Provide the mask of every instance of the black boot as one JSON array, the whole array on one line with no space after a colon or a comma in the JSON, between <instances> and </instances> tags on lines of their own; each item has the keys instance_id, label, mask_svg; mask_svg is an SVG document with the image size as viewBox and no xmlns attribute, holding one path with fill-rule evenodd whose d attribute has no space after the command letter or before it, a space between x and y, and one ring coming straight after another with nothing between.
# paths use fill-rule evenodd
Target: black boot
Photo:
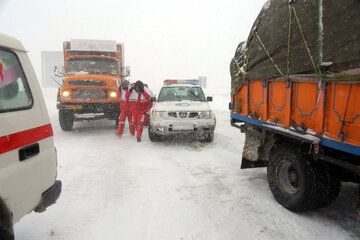
<instances>
[{"instance_id":1,"label":"black boot","mask_svg":"<svg viewBox=\"0 0 360 240\"><path fill-rule=\"evenodd\" d=\"M141 138L137 138L137 142L141 142Z\"/></svg>"}]
</instances>

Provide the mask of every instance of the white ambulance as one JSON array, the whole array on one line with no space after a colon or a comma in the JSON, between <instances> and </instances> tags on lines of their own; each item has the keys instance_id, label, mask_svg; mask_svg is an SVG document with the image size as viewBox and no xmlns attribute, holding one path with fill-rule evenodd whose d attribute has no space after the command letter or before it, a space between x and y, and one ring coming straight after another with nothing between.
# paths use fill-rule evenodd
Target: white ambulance
<instances>
[{"instance_id":1,"label":"white ambulance","mask_svg":"<svg viewBox=\"0 0 360 240\"><path fill-rule=\"evenodd\" d=\"M41 212L57 200L61 192L61 181L57 180L57 156L53 138L53 133L46 107L38 81L23 45L17 40L8 36L0 34L0 239L14 239L13 224L32 211Z\"/></svg>"},{"instance_id":2,"label":"white ambulance","mask_svg":"<svg viewBox=\"0 0 360 240\"><path fill-rule=\"evenodd\" d=\"M153 106L152 113L150 119L150 124L148 129L150 140L154 142L162 140L162 138L170 136L193 137L208 142L213 141L216 122L215 115L208 102L213 101L211 96L206 97L197 79L181 80L174 80L166 79L158 97Z\"/></svg>"}]
</instances>

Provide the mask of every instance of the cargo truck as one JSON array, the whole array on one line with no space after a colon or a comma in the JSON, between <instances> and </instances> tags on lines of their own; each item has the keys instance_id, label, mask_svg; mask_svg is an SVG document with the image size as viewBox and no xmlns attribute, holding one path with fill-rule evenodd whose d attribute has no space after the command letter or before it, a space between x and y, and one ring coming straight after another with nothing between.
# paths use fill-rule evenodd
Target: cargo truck
<instances>
[{"instance_id":1,"label":"cargo truck","mask_svg":"<svg viewBox=\"0 0 360 240\"><path fill-rule=\"evenodd\" d=\"M358 13L360 2L356 0L343 1L317 0L290 1L286 0L272 0L265 4L254 24L247 41L240 43L230 65L232 80L230 111L231 125L245 133L245 142L243 151L241 168L267 167L267 178L270 189L276 201L289 210L299 212L317 209L331 204L338 196L341 186L341 181L359 183L360 167L360 29L353 26L360 26L360 17Z\"/></svg>"},{"instance_id":2,"label":"cargo truck","mask_svg":"<svg viewBox=\"0 0 360 240\"><path fill-rule=\"evenodd\" d=\"M123 78L129 75L129 68L124 69L124 45L116 43L116 41L100 40L86 40L75 39L63 42L64 64L64 81L58 92L58 98L57 109L59 109L59 120L62 130L69 131L73 128L74 121L93 120L105 118L110 120L114 120L117 127L119 113L120 111L117 90Z\"/></svg>"}]
</instances>

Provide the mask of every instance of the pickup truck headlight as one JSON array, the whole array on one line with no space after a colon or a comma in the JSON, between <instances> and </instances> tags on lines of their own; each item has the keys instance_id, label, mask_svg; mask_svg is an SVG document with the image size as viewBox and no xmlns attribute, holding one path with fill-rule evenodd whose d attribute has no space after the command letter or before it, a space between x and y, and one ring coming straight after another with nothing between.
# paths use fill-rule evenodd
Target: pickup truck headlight
<instances>
[{"instance_id":1,"label":"pickup truck headlight","mask_svg":"<svg viewBox=\"0 0 360 240\"><path fill-rule=\"evenodd\" d=\"M202 111L204 112L200 112L199 117L199 119L210 119L214 117L213 112L211 111Z\"/></svg>"},{"instance_id":2,"label":"pickup truck headlight","mask_svg":"<svg viewBox=\"0 0 360 240\"><path fill-rule=\"evenodd\" d=\"M153 113L153 117L156 118L167 118L167 112L165 111L154 111Z\"/></svg>"}]
</instances>

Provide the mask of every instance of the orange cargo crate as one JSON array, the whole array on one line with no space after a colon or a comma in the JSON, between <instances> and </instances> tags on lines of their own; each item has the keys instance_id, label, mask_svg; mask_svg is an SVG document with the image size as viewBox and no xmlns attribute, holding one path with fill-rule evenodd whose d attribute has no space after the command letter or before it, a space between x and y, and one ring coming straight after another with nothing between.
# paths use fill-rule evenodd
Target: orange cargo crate
<instances>
[{"instance_id":1,"label":"orange cargo crate","mask_svg":"<svg viewBox=\"0 0 360 240\"><path fill-rule=\"evenodd\" d=\"M303 78L300 80L282 81L277 79L267 80L249 80L232 96L231 109L231 117L239 120L257 125L273 125L288 128L298 133L316 135L320 140L320 144L340 150L358 155L360 155L360 82L329 82L319 83L310 78Z\"/></svg>"}]
</instances>

